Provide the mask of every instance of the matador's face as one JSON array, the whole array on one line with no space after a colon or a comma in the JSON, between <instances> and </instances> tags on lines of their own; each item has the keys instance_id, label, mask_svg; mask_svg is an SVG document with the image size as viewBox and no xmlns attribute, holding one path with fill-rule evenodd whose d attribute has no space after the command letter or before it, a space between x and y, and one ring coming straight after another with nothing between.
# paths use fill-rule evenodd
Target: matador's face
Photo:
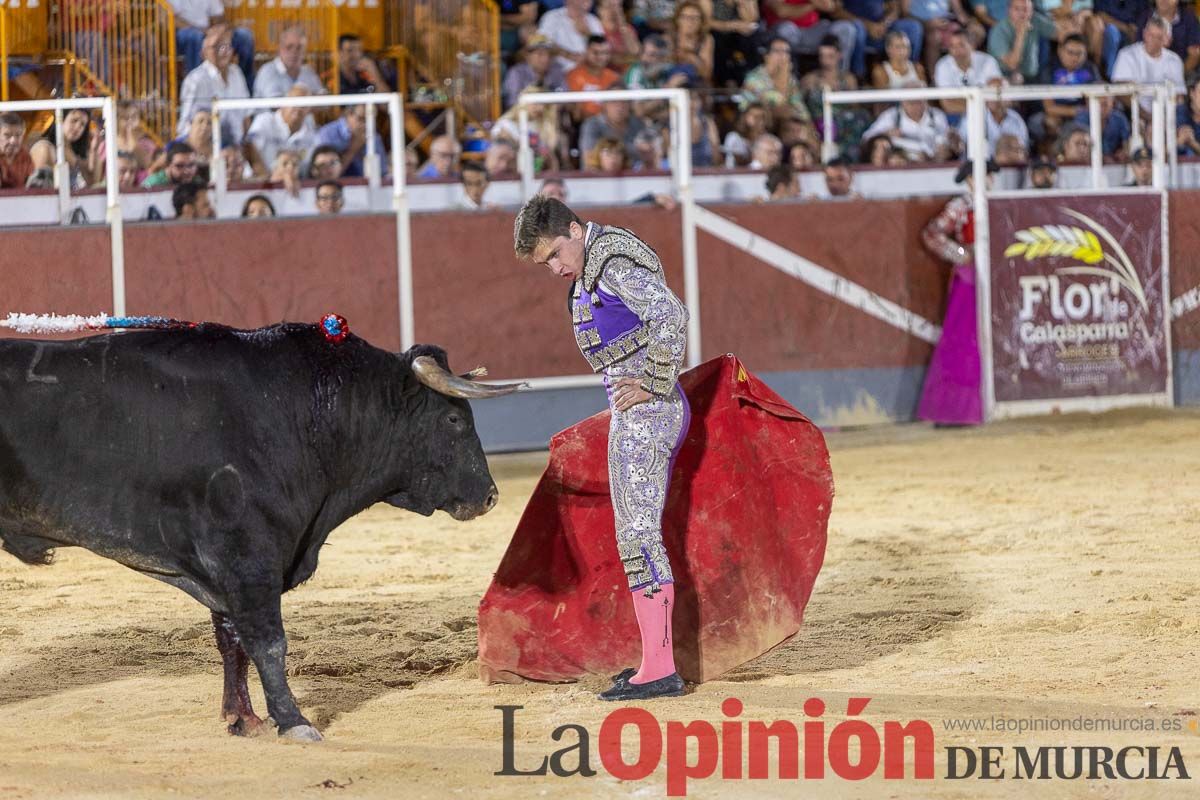
<instances>
[{"instance_id":1,"label":"matador's face","mask_svg":"<svg viewBox=\"0 0 1200 800\"><path fill-rule=\"evenodd\" d=\"M533 253L533 259L535 263L543 264L560 277L574 281L582 274L585 259L584 242L584 229L577 222L571 222L568 236L558 236L551 239L542 239Z\"/></svg>"}]
</instances>

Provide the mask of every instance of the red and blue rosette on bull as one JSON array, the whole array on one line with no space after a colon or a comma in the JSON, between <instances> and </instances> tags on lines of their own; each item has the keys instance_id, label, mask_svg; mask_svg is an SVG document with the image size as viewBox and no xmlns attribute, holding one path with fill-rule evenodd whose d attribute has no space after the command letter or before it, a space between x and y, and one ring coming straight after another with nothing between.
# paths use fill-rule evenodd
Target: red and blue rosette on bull
<instances>
[{"instance_id":1,"label":"red and blue rosette on bull","mask_svg":"<svg viewBox=\"0 0 1200 800\"><path fill-rule=\"evenodd\" d=\"M348 337L350 330L347 320L342 316L335 314L327 314L320 320L320 326L327 341L337 344L342 342Z\"/></svg>"}]
</instances>

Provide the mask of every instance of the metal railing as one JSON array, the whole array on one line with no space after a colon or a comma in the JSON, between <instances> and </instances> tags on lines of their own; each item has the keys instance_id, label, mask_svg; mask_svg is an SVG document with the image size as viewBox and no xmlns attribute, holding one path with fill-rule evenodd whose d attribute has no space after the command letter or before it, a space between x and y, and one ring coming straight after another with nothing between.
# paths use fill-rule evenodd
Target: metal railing
<instances>
[{"instance_id":1,"label":"metal railing","mask_svg":"<svg viewBox=\"0 0 1200 800\"><path fill-rule=\"evenodd\" d=\"M10 111L20 113L26 112L53 111L57 120L56 177L60 200L60 212L64 217L61 221L66 223L69 210L70 185L69 168L65 161L62 122L63 113L72 109L101 110L105 137L106 220L111 232L111 261L114 316L125 316L125 294L123 222L119 199L119 190L116 102L112 97L7 102L0 106L0 113Z\"/></svg>"},{"instance_id":2,"label":"metal railing","mask_svg":"<svg viewBox=\"0 0 1200 800\"><path fill-rule=\"evenodd\" d=\"M468 120L479 122L496 119L500 112L499 10L494 0L431 0L425 3L389 5L389 44L404 48L410 68L420 73L429 81L438 83L446 92L447 100L458 106Z\"/></svg>"},{"instance_id":3,"label":"metal railing","mask_svg":"<svg viewBox=\"0 0 1200 800\"><path fill-rule=\"evenodd\" d=\"M174 12L166 0L81 0L77 2L55 4L50 11L49 49L74 53L81 73L81 83L92 83L92 92L138 101L148 128L164 140L172 138L178 112L175 25Z\"/></svg>"},{"instance_id":4,"label":"metal railing","mask_svg":"<svg viewBox=\"0 0 1200 800\"><path fill-rule=\"evenodd\" d=\"M218 99L213 101L212 114L213 160L210 166L218 205L224 197L228 186L224 160L219 157L222 148L220 116L221 110L273 110L285 107L315 108L337 106L367 106L370 111L366 115L364 170L371 188L378 189L382 186L380 153L376 150L376 127L374 110L375 106L386 106L389 114L390 151L392 184L392 202L396 219L401 345L405 350L415 343L412 290L412 258L409 209L406 188L402 99L397 93L376 94L337 95L239 99Z\"/></svg>"}]
</instances>

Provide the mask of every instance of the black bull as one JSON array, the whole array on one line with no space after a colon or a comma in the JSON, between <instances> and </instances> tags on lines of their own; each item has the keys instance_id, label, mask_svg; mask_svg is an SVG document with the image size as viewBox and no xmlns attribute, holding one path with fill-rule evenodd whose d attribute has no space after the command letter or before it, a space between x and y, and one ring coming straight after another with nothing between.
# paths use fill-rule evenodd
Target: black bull
<instances>
[{"instance_id":1,"label":"black bull","mask_svg":"<svg viewBox=\"0 0 1200 800\"><path fill-rule=\"evenodd\" d=\"M264 725L251 709L246 688L247 655L256 665L279 733L302 739L321 738L298 709L285 678L286 639L281 614L280 595L311 577L327 534L350 517L380 500L427 516L440 509L463 521L493 508L497 496L466 399L506 394L518 388L481 385L449 373L444 351L423 345L400 354L388 353L352 335L340 342L329 341L317 325L284 324L251 332L207 324L185 329L115 333L63 342L0 340L0 538L3 548L28 564L49 563L53 547L79 546L181 589L211 609L226 675L222 712L234 733L257 733Z\"/></svg>"}]
</instances>

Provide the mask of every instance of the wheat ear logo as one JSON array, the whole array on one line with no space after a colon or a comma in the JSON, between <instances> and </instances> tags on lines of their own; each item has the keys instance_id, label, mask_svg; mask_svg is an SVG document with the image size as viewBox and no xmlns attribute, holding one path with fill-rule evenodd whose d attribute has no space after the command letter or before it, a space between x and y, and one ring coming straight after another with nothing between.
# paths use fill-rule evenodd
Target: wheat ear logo
<instances>
[{"instance_id":1,"label":"wheat ear logo","mask_svg":"<svg viewBox=\"0 0 1200 800\"><path fill-rule=\"evenodd\" d=\"M1090 230L1067 225L1051 225L1037 226L1015 232L1017 242L1008 246L1004 253L1006 258L1022 256L1028 261L1048 257L1073 258L1087 266L1057 268L1055 273L1093 275L1111 279L1127 289L1148 312L1148 305L1141 282L1126 252L1106 228L1085 215L1063 207L1063 212L1086 225ZM1105 252L1101 239L1117 254Z\"/></svg>"}]
</instances>

